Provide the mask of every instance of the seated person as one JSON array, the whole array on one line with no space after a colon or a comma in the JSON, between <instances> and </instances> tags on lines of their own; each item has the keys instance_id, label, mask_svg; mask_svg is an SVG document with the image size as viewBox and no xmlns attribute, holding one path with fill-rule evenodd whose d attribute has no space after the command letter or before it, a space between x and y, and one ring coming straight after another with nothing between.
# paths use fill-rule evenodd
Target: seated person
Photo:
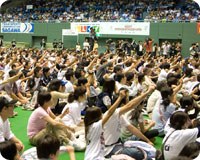
<instances>
[{"instance_id":1,"label":"seated person","mask_svg":"<svg viewBox=\"0 0 200 160\"><path fill-rule=\"evenodd\" d=\"M34 147L24 152L22 156L20 157L19 153L17 152L17 148L14 142L10 141L7 141L0 143L0 150L1 154L0 155L0 159L7 160L5 159L14 160L29 160L46 159L50 159L57 160L60 152L67 151L70 157L70 160L75 160L75 156L73 147L69 146L64 146L60 147L60 143L58 139L52 136L48 135L47 134L44 138L40 139L40 140L37 145L37 147Z\"/></svg>"},{"instance_id":2,"label":"seated person","mask_svg":"<svg viewBox=\"0 0 200 160\"><path fill-rule=\"evenodd\" d=\"M12 116L13 114L14 109L14 105L17 101L15 100L9 101L4 97L0 97L0 142L9 141L11 141L15 143L17 147L17 149L19 152L23 151L24 147L24 146L20 140L16 138L10 129L10 124L8 120L8 118Z\"/></svg>"},{"instance_id":3,"label":"seated person","mask_svg":"<svg viewBox=\"0 0 200 160\"><path fill-rule=\"evenodd\" d=\"M18 86L17 88L16 82L12 82L8 83L0 87L0 90L3 90L7 92L7 93L11 98L16 100L23 104L26 104L27 102L27 98L22 95L19 91ZM9 76L12 77L17 75L17 70L12 70L9 72Z\"/></svg>"}]
</instances>

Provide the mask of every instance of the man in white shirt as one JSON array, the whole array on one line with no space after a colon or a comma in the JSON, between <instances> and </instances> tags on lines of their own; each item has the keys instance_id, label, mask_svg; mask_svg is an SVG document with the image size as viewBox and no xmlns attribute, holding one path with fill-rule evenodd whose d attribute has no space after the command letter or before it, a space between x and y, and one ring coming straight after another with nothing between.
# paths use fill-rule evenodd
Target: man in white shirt
<instances>
[{"instance_id":1,"label":"man in white shirt","mask_svg":"<svg viewBox=\"0 0 200 160\"><path fill-rule=\"evenodd\" d=\"M4 97L0 97L0 142L3 142L7 140L13 141L16 145L19 152L23 151L24 150L24 146L20 140L16 138L10 129L10 124L8 120L8 118L12 116L13 114L14 108L14 104L18 101L14 100L9 101Z\"/></svg>"}]
</instances>

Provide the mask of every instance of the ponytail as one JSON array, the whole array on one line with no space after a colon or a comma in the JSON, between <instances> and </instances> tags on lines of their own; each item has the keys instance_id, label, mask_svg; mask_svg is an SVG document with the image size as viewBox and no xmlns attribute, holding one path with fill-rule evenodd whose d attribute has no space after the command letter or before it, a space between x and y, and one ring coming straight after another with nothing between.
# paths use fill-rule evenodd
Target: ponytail
<instances>
[{"instance_id":1,"label":"ponytail","mask_svg":"<svg viewBox=\"0 0 200 160\"><path fill-rule=\"evenodd\" d=\"M164 98L162 103L164 106L165 110L166 110L168 105L170 104L170 100L168 98Z\"/></svg>"},{"instance_id":2,"label":"ponytail","mask_svg":"<svg viewBox=\"0 0 200 160\"><path fill-rule=\"evenodd\" d=\"M71 103L75 100L74 93L73 91L71 94L70 92L70 95L68 97L68 102Z\"/></svg>"},{"instance_id":3,"label":"ponytail","mask_svg":"<svg viewBox=\"0 0 200 160\"><path fill-rule=\"evenodd\" d=\"M174 95L173 94L173 92L172 88L168 87L163 87L161 90L161 95L163 100L162 104L164 105L165 111L167 107L170 103L169 95L170 96Z\"/></svg>"},{"instance_id":4,"label":"ponytail","mask_svg":"<svg viewBox=\"0 0 200 160\"><path fill-rule=\"evenodd\" d=\"M84 95L85 93L86 95L86 89L85 89L81 87L77 87L74 91L75 92L70 93L70 94L68 98L68 102L71 103L75 100L78 100L79 97Z\"/></svg>"}]
</instances>

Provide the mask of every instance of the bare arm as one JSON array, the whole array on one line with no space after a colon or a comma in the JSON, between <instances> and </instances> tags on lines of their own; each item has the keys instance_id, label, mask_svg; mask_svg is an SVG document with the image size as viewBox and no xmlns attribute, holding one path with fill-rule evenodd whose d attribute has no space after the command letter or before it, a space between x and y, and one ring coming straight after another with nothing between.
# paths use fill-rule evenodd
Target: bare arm
<instances>
[{"instance_id":1,"label":"bare arm","mask_svg":"<svg viewBox=\"0 0 200 160\"><path fill-rule=\"evenodd\" d=\"M143 134L150 130L150 128L152 128L155 124L156 123L152 121L147 127L144 127L144 123L139 123L139 125L140 129Z\"/></svg>"},{"instance_id":2,"label":"bare arm","mask_svg":"<svg viewBox=\"0 0 200 160\"><path fill-rule=\"evenodd\" d=\"M143 140L149 144L153 146L155 145L146 137L135 127L133 125L129 125L127 128L130 132L139 138Z\"/></svg>"},{"instance_id":3,"label":"bare arm","mask_svg":"<svg viewBox=\"0 0 200 160\"><path fill-rule=\"evenodd\" d=\"M151 86L145 93L143 93L139 96L130 101L130 102L121 108L119 114L120 116L125 113L131 110L132 109L136 108L144 99L145 97L146 99L146 96L153 92L155 88L155 86Z\"/></svg>"},{"instance_id":4,"label":"bare arm","mask_svg":"<svg viewBox=\"0 0 200 160\"><path fill-rule=\"evenodd\" d=\"M113 105L110 107L107 113L107 115L106 113L102 120L102 124L104 127L104 125L112 115L113 114L115 110L118 106L122 99L125 95L125 91L120 91L120 95Z\"/></svg>"},{"instance_id":5,"label":"bare arm","mask_svg":"<svg viewBox=\"0 0 200 160\"><path fill-rule=\"evenodd\" d=\"M2 85L10 82L14 82L18 80L21 74L22 75L24 73L20 72L18 74L5 80L1 82Z\"/></svg>"},{"instance_id":6,"label":"bare arm","mask_svg":"<svg viewBox=\"0 0 200 160\"><path fill-rule=\"evenodd\" d=\"M18 151L21 152L24 150L24 146L22 142L17 138L15 137L13 137L9 140L15 143Z\"/></svg>"},{"instance_id":7,"label":"bare arm","mask_svg":"<svg viewBox=\"0 0 200 160\"><path fill-rule=\"evenodd\" d=\"M63 123L59 122L55 120L51 117L50 116L46 116L42 118L42 119L53 126L54 126L60 129L65 128L69 129L70 130L74 130L74 129L68 126Z\"/></svg>"}]
</instances>

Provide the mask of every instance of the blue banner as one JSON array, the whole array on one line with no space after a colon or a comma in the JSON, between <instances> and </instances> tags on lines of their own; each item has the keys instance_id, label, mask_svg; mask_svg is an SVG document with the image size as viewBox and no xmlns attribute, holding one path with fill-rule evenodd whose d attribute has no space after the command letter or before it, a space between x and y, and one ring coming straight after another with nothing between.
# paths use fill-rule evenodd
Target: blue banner
<instances>
[{"instance_id":1,"label":"blue banner","mask_svg":"<svg viewBox=\"0 0 200 160\"><path fill-rule=\"evenodd\" d=\"M13 22L10 22L6 23L1 23L1 33L34 33L34 24L32 23L21 23L15 22L17 23Z\"/></svg>"}]
</instances>

